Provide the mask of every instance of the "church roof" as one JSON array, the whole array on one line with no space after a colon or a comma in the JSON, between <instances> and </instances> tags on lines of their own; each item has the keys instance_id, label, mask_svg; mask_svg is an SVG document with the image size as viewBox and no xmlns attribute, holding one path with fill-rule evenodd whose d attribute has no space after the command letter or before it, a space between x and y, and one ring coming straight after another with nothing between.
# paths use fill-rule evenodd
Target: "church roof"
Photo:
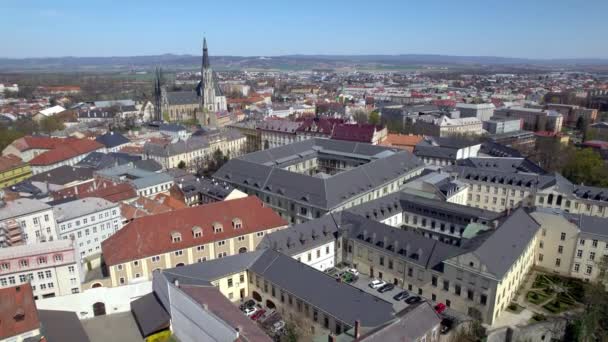
<instances>
[{"instance_id":1,"label":"church roof","mask_svg":"<svg viewBox=\"0 0 608 342\"><path fill-rule=\"evenodd\" d=\"M169 105L176 105L195 104L199 104L199 99L197 93L193 91L174 91L166 93L167 97L167 101Z\"/></svg>"}]
</instances>

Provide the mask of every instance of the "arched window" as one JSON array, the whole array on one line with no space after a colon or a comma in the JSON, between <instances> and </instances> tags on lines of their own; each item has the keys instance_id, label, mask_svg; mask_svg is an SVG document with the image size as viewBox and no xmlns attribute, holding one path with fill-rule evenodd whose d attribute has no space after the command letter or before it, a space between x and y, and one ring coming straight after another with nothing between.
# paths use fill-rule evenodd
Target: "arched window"
<instances>
[{"instance_id":1,"label":"arched window","mask_svg":"<svg viewBox=\"0 0 608 342\"><path fill-rule=\"evenodd\" d=\"M245 247L241 247L240 249L239 247L238 253L245 253L247 252L247 248Z\"/></svg>"},{"instance_id":2,"label":"arched window","mask_svg":"<svg viewBox=\"0 0 608 342\"><path fill-rule=\"evenodd\" d=\"M97 303L93 304L93 310L94 316L106 315L106 310L105 305L103 302L95 302Z\"/></svg>"}]
</instances>

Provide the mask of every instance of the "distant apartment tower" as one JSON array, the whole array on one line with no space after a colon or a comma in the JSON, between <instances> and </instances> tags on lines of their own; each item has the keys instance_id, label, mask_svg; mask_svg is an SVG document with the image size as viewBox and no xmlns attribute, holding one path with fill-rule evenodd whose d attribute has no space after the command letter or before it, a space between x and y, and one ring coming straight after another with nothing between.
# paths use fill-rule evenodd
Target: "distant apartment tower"
<instances>
[{"instance_id":1,"label":"distant apartment tower","mask_svg":"<svg viewBox=\"0 0 608 342\"><path fill-rule=\"evenodd\" d=\"M561 132L563 121L563 116L557 112L534 108L528 108L517 106L497 109L494 113L495 118L509 119L516 118L522 119L523 123L523 130L540 131Z\"/></svg>"},{"instance_id":2,"label":"distant apartment tower","mask_svg":"<svg viewBox=\"0 0 608 342\"><path fill-rule=\"evenodd\" d=\"M455 109L460 111L460 118L473 117L483 121L489 120L493 116L495 108L494 104L490 103L473 104L465 103L456 103Z\"/></svg>"},{"instance_id":3,"label":"distant apartment tower","mask_svg":"<svg viewBox=\"0 0 608 342\"><path fill-rule=\"evenodd\" d=\"M483 120L483 128L490 134L502 134L520 131L522 127L522 120L518 118L495 118L493 117L488 120Z\"/></svg>"}]
</instances>

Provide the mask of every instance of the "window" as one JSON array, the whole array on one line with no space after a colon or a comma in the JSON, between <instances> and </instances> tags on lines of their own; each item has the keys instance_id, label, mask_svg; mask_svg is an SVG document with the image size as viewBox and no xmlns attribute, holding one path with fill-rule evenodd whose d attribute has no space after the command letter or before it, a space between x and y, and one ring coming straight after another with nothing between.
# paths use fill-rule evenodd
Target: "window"
<instances>
[{"instance_id":1,"label":"window","mask_svg":"<svg viewBox=\"0 0 608 342\"><path fill-rule=\"evenodd\" d=\"M182 256L183 254L183 250L177 250L179 251L175 251L174 254L176 256Z\"/></svg>"},{"instance_id":2,"label":"window","mask_svg":"<svg viewBox=\"0 0 608 342\"><path fill-rule=\"evenodd\" d=\"M218 241L217 244L219 246L224 246L226 243L226 241L224 240L220 241Z\"/></svg>"},{"instance_id":3,"label":"window","mask_svg":"<svg viewBox=\"0 0 608 342\"><path fill-rule=\"evenodd\" d=\"M598 244L598 240L592 240L592 247L596 248Z\"/></svg>"},{"instance_id":4,"label":"window","mask_svg":"<svg viewBox=\"0 0 608 342\"><path fill-rule=\"evenodd\" d=\"M592 260L592 262L595 258L595 252L590 252L589 256L589 260Z\"/></svg>"},{"instance_id":5,"label":"window","mask_svg":"<svg viewBox=\"0 0 608 342\"><path fill-rule=\"evenodd\" d=\"M560 258L556 258L555 265L557 267L559 267L561 264L561 260Z\"/></svg>"},{"instance_id":6,"label":"window","mask_svg":"<svg viewBox=\"0 0 608 342\"><path fill-rule=\"evenodd\" d=\"M438 281L437 277L433 275L432 278L432 285L433 287L437 287L437 281Z\"/></svg>"},{"instance_id":7,"label":"window","mask_svg":"<svg viewBox=\"0 0 608 342\"><path fill-rule=\"evenodd\" d=\"M485 305L487 304L487 295L483 294L481 294L480 297L480 304Z\"/></svg>"},{"instance_id":8,"label":"window","mask_svg":"<svg viewBox=\"0 0 608 342\"><path fill-rule=\"evenodd\" d=\"M137 278L141 277L140 273L136 273L135 276L135 278Z\"/></svg>"},{"instance_id":9,"label":"window","mask_svg":"<svg viewBox=\"0 0 608 342\"><path fill-rule=\"evenodd\" d=\"M240 274L239 278L239 282L242 283L246 282L245 281L244 278L244 274Z\"/></svg>"},{"instance_id":10,"label":"window","mask_svg":"<svg viewBox=\"0 0 608 342\"><path fill-rule=\"evenodd\" d=\"M561 254L563 253L563 247L564 246L560 245L558 247L558 253Z\"/></svg>"},{"instance_id":11,"label":"window","mask_svg":"<svg viewBox=\"0 0 608 342\"><path fill-rule=\"evenodd\" d=\"M472 300L474 300L474 291L469 289L468 291L467 289L467 299Z\"/></svg>"},{"instance_id":12,"label":"window","mask_svg":"<svg viewBox=\"0 0 608 342\"><path fill-rule=\"evenodd\" d=\"M117 265L117 268L119 271L123 269L123 265L122 264L118 264L120 265Z\"/></svg>"},{"instance_id":13,"label":"window","mask_svg":"<svg viewBox=\"0 0 608 342\"><path fill-rule=\"evenodd\" d=\"M456 295L460 296L461 294L461 286L458 284L457 283L454 287L454 291L455 295Z\"/></svg>"},{"instance_id":14,"label":"window","mask_svg":"<svg viewBox=\"0 0 608 342\"><path fill-rule=\"evenodd\" d=\"M231 278L230 277L227 281L227 286L229 287L233 287L233 279Z\"/></svg>"},{"instance_id":15,"label":"window","mask_svg":"<svg viewBox=\"0 0 608 342\"><path fill-rule=\"evenodd\" d=\"M21 275L19 275L19 279L20 283L25 283L27 280L27 276L23 274Z\"/></svg>"},{"instance_id":16,"label":"window","mask_svg":"<svg viewBox=\"0 0 608 342\"><path fill-rule=\"evenodd\" d=\"M256 235L257 237L261 237L264 236L264 232L262 230L261 232L257 232Z\"/></svg>"},{"instance_id":17,"label":"window","mask_svg":"<svg viewBox=\"0 0 608 342\"><path fill-rule=\"evenodd\" d=\"M538 259L541 263L543 260L543 254L539 254L538 257Z\"/></svg>"},{"instance_id":18,"label":"window","mask_svg":"<svg viewBox=\"0 0 608 342\"><path fill-rule=\"evenodd\" d=\"M540 241L539 246L540 249L543 249L544 247L544 242L542 241Z\"/></svg>"},{"instance_id":19,"label":"window","mask_svg":"<svg viewBox=\"0 0 608 342\"><path fill-rule=\"evenodd\" d=\"M120 284L122 285L126 283L125 279L124 277L120 277L119 280L119 284Z\"/></svg>"},{"instance_id":20,"label":"window","mask_svg":"<svg viewBox=\"0 0 608 342\"><path fill-rule=\"evenodd\" d=\"M24 259L23 259L19 261L19 266L22 267L27 267L28 265L28 260Z\"/></svg>"},{"instance_id":21,"label":"window","mask_svg":"<svg viewBox=\"0 0 608 342\"><path fill-rule=\"evenodd\" d=\"M448 280L444 280L443 283L443 290L445 291L449 291L449 282Z\"/></svg>"},{"instance_id":22,"label":"window","mask_svg":"<svg viewBox=\"0 0 608 342\"><path fill-rule=\"evenodd\" d=\"M581 249L577 250L577 255L576 253L577 258L582 258L583 252L583 250L579 250Z\"/></svg>"},{"instance_id":23,"label":"window","mask_svg":"<svg viewBox=\"0 0 608 342\"><path fill-rule=\"evenodd\" d=\"M580 268L580 264L576 263L575 265L574 263L574 272L577 273L579 272Z\"/></svg>"},{"instance_id":24,"label":"window","mask_svg":"<svg viewBox=\"0 0 608 342\"><path fill-rule=\"evenodd\" d=\"M220 253L219 253L217 257L220 258L225 257L227 256L227 252L222 252Z\"/></svg>"},{"instance_id":25,"label":"window","mask_svg":"<svg viewBox=\"0 0 608 342\"><path fill-rule=\"evenodd\" d=\"M155 263L160 261L160 256L153 256L151 259L152 262Z\"/></svg>"},{"instance_id":26,"label":"window","mask_svg":"<svg viewBox=\"0 0 608 342\"><path fill-rule=\"evenodd\" d=\"M3 270L9 270L10 268L10 267L9 263L2 263L0 267Z\"/></svg>"},{"instance_id":27,"label":"window","mask_svg":"<svg viewBox=\"0 0 608 342\"><path fill-rule=\"evenodd\" d=\"M560 238L561 241L565 241L566 235L566 233L562 232Z\"/></svg>"},{"instance_id":28,"label":"window","mask_svg":"<svg viewBox=\"0 0 608 342\"><path fill-rule=\"evenodd\" d=\"M580 245L584 245L585 244L585 240L584 239L580 239L579 243Z\"/></svg>"},{"instance_id":29,"label":"window","mask_svg":"<svg viewBox=\"0 0 608 342\"><path fill-rule=\"evenodd\" d=\"M182 241L182 238L180 233L175 233L171 234L172 236L172 241L173 243L177 243Z\"/></svg>"},{"instance_id":30,"label":"window","mask_svg":"<svg viewBox=\"0 0 608 342\"><path fill-rule=\"evenodd\" d=\"M38 264L46 264L47 262L47 261L46 257L39 257L38 260Z\"/></svg>"},{"instance_id":31,"label":"window","mask_svg":"<svg viewBox=\"0 0 608 342\"><path fill-rule=\"evenodd\" d=\"M586 269L586 274L588 274L588 275L592 273L592 266L588 265Z\"/></svg>"},{"instance_id":32,"label":"window","mask_svg":"<svg viewBox=\"0 0 608 342\"><path fill-rule=\"evenodd\" d=\"M133 262L134 267L135 266L139 266L139 262L140 261L136 260L134 261Z\"/></svg>"}]
</instances>

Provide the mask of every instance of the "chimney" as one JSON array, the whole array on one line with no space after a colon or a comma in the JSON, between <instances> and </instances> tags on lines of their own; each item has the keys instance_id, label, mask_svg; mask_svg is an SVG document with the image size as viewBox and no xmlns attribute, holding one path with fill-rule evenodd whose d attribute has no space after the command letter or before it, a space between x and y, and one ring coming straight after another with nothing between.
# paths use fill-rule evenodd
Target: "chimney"
<instances>
[{"instance_id":1,"label":"chimney","mask_svg":"<svg viewBox=\"0 0 608 342\"><path fill-rule=\"evenodd\" d=\"M360 320L356 320L355 323L354 331L354 335L355 339L359 339L360 337L361 330L360 327L361 323Z\"/></svg>"},{"instance_id":2,"label":"chimney","mask_svg":"<svg viewBox=\"0 0 608 342\"><path fill-rule=\"evenodd\" d=\"M367 234L368 236L367 231L368 230L363 230L363 239L366 240L367 238Z\"/></svg>"},{"instance_id":3,"label":"chimney","mask_svg":"<svg viewBox=\"0 0 608 342\"><path fill-rule=\"evenodd\" d=\"M180 287L179 282L179 280L177 279L174 280L174 284L178 289Z\"/></svg>"},{"instance_id":4,"label":"chimney","mask_svg":"<svg viewBox=\"0 0 608 342\"><path fill-rule=\"evenodd\" d=\"M376 239L376 235L375 231L372 235L372 241L370 242L375 243Z\"/></svg>"},{"instance_id":5,"label":"chimney","mask_svg":"<svg viewBox=\"0 0 608 342\"><path fill-rule=\"evenodd\" d=\"M330 333L328 336L328 342L336 342L335 335L334 337L333 333Z\"/></svg>"},{"instance_id":6,"label":"chimney","mask_svg":"<svg viewBox=\"0 0 608 342\"><path fill-rule=\"evenodd\" d=\"M394 250L394 252L398 253L399 251L399 241L397 240L395 240L393 244Z\"/></svg>"},{"instance_id":7,"label":"chimney","mask_svg":"<svg viewBox=\"0 0 608 342\"><path fill-rule=\"evenodd\" d=\"M387 246L388 240L388 239L385 235L383 239L383 247L385 248L389 246Z\"/></svg>"}]
</instances>

